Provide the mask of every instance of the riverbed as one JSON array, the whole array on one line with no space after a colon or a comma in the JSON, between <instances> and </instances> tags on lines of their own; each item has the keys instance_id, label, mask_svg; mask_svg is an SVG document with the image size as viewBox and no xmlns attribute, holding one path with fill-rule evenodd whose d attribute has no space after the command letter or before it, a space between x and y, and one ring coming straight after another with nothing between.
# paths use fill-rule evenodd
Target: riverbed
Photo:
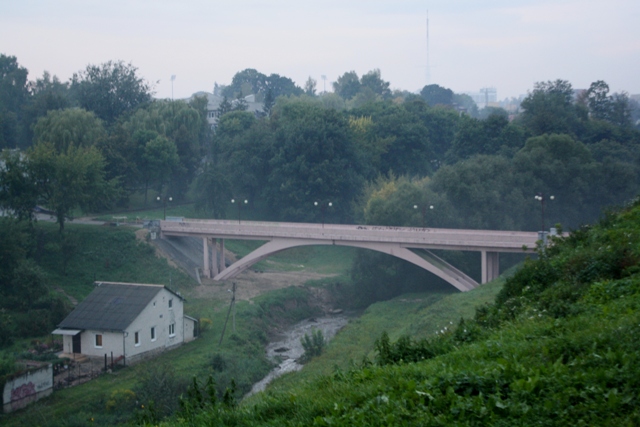
<instances>
[{"instance_id":1,"label":"riverbed","mask_svg":"<svg viewBox=\"0 0 640 427\"><path fill-rule=\"evenodd\" d=\"M322 331L326 344L335 336L338 331L348 323L348 317L343 314L336 314L304 320L294 325L281 333L279 339L268 344L266 348L267 358L272 361L278 364L267 376L253 386L251 391L246 395L248 396L264 390L269 383L276 378L286 373L301 370L303 365L297 362L304 353L301 341L305 334L311 335L312 331L317 330Z\"/></svg>"}]
</instances>

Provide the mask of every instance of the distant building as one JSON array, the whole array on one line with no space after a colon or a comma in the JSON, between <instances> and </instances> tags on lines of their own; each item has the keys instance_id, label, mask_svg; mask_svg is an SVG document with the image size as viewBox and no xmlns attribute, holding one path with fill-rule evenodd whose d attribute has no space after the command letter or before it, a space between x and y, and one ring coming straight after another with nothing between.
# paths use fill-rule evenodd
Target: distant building
<instances>
[{"instance_id":1,"label":"distant building","mask_svg":"<svg viewBox=\"0 0 640 427\"><path fill-rule=\"evenodd\" d=\"M465 94L469 95L474 101L480 110L488 106L498 106L497 93L497 89L493 87L486 87L481 89L477 92L465 92Z\"/></svg>"},{"instance_id":2,"label":"distant building","mask_svg":"<svg viewBox=\"0 0 640 427\"><path fill-rule=\"evenodd\" d=\"M220 95L202 91L192 94L191 99L198 97L206 97L208 102L207 105L207 119L209 124L212 129L216 128L220 113L219 108L223 101L224 97ZM251 112L258 116L263 114L263 102L256 102L256 95L252 95L245 96L244 99L248 105L247 112ZM228 99L232 106L236 105L238 101L234 99Z\"/></svg>"},{"instance_id":3,"label":"distant building","mask_svg":"<svg viewBox=\"0 0 640 427\"><path fill-rule=\"evenodd\" d=\"M127 364L148 357L190 341L196 338L198 329L198 320L183 314L184 297L162 285L104 282L95 282L95 288L58 326L53 334L63 335L63 352L71 356L82 355L93 357L102 357L106 355Z\"/></svg>"}]
</instances>

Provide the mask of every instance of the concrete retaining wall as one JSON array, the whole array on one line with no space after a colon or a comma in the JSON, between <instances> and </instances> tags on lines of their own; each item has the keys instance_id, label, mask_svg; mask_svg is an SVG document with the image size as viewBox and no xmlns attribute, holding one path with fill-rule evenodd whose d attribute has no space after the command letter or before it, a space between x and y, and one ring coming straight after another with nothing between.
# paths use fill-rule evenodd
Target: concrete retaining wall
<instances>
[{"instance_id":1,"label":"concrete retaining wall","mask_svg":"<svg viewBox=\"0 0 640 427\"><path fill-rule=\"evenodd\" d=\"M8 413L18 409L26 407L27 405L51 394L53 390L53 369L51 364L43 367L31 369L22 375L14 377L5 383L3 393L3 409L4 413Z\"/></svg>"}]
</instances>

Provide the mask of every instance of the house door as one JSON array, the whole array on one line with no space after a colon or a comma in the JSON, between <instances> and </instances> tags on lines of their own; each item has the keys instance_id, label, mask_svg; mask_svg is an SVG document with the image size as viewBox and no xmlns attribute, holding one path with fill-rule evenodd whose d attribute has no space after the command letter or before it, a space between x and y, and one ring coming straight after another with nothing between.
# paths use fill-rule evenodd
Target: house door
<instances>
[{"instance_id":1,"label":"house door","mask_svg":"<svg viewBox=\"0 0 640 427\"><path fill-rule=\"evenodd\" d=\"M72 342L72 349L73 353L77 353L80 354L81 352L81 333L77 333L79 334L73 335Z\"/></svg>"}]
</instances>

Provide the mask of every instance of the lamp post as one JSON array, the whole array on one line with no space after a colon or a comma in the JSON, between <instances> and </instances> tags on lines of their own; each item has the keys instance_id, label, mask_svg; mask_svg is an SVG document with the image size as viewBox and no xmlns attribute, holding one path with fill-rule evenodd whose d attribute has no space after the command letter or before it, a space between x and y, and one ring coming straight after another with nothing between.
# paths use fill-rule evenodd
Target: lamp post
<instances>
[{"instance_id":1,"label":"lamp post","mask_svg":"<svg viewBox=\"0 0 640 427\"><path fill-rule=\"evenodd\" d=\"M248 200L246 199L245 199L242 201L234 199L231 199L231 203L237 203L238 209L238 222L240 225L241 221L241 208L242 204L248 204Z\"/></svg>"},{"instance_id":2,"label":"lamp post","mask_svg":"<svg viewBox=\"0 0 640 427\"><path fill-rule=\"evenodd\" d=\"M327 207L332 207L332 202L329 202L325 204L324 203L320 203L316 201L315 203L314 201L314 206L320 206L322 219L322 228L324 228L325 218L325 212Z\"/></svg>"},{"instance_id":3,"label":"lamp post","mask_svg":"<svg viewBox=\"0 0 640 427\"><path fill-rule=\"evenodd\" d=\"M423 205L421 210L422 212L422 225L424 229L426 222L425 220L426 216L427 205ZM420 207L417 205L413 205L413 208L417 210ZM433 211L434 207L433 205L429 205L429 209Z\"/></svg>"},{"instance_id":4,"label":"lamp post","mask_svg":"<svg viewBox=\"0 0 640 427\"><path fill-rule=\"evenodd\" d=\"M546 197L543 193L537 193L535 197L536 200L540 201L541 205L541 216L542 232L545 233L545 213L544 209ZM549 195L549 200L554 200L555 197L552 194L550 197Z\"/></svg>"},{"instance_id":5,"label":"lamp post","mask_svg":"<svg viewBox=\"0 0 640 427\"><path fill-rule=\"evenodd\" d=\"M161 195L157 196L157 201L162 202L163 204L163 219L166 220L166 208L167 202L171 202L172 201L172 197L164 196L159 196Z\"/></svg>"}]
</instances>

